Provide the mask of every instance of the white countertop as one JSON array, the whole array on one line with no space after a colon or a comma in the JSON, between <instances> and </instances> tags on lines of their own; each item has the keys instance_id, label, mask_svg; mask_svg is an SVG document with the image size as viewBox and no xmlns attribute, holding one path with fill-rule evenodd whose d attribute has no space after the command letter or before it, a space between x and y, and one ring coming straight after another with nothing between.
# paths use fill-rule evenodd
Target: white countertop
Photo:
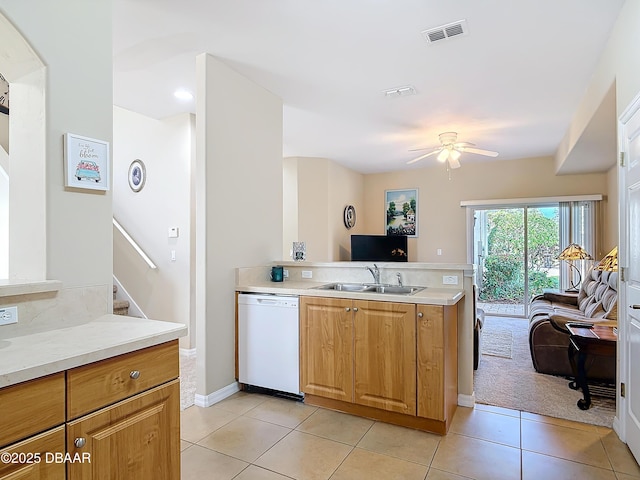
<instances>
[{"instance_id":1,"label":"white countertop","mask_svg":"<svg viewBox=\"0 0 640 480\"><path fill-rule=\"evenodd\" d=\"M0 339L0 388L133 351L177 339L187 333L187 327L183 324L108 314L81 325L51 330L12 338Z\"/></svg>"},{"instance_id":2,"label":"white countertop","mask_svg":"<svg viewBox=\"0 0 640 480\"><path fill-rule=\"evenodd\" d=\"M331 282L293 281L286 281L282 282L259 282L249 285L236 285L236 292L260 293L286 295L331 297L364 300L386 301L404 303L443 305L454 305L464 297L464 290L455 288L436 288L428 287L414 294L408 295L382 294L367 292L348 292L315 288Z\"/></svg>"}]
</instances>

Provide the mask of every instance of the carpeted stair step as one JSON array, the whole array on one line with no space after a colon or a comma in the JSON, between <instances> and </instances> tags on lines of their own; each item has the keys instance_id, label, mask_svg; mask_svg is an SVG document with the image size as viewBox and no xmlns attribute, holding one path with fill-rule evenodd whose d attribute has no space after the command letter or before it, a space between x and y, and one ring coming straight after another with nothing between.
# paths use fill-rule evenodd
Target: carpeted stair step
<instances>
[{"instance_id":1,"label":"carpeted stair step","mask_svg":"<svg viewBox=\"0 0 640 480\"><path fill-rule=\"evenodd\" d=\"M128 315L129 305L130 305L128 300L114 300L113 303L113 313L117 315Z\"/></svg>"}]
</instances>

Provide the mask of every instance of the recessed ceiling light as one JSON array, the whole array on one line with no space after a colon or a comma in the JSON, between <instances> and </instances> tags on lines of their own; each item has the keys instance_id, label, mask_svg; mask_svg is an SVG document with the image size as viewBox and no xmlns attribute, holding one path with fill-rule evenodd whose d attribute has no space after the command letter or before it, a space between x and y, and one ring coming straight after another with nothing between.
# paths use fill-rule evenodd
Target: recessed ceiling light
<instances>
[{"instance_id":1,"label":"recessed ceiling light","mask_svg":"<svg viewBox=\"0 0 640 480\"><path fill-rule=\"evenodd\" d=\"M174 96L179 99L182 100L186 101L191 100L194 98L193 94L183 89L180 89L174 92Z\"/></svg>"}]
</instances>

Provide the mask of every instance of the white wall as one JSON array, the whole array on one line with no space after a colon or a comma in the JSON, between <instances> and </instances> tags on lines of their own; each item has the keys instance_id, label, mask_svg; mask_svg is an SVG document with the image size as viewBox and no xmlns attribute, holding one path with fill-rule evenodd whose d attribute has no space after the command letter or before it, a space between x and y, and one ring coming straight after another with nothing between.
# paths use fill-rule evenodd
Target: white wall
<instances>
[{"instance_id":1,"label":"white wall","mask_svg":"<svg viewBox=\"0 0 640 480\"><path fill-rule=\"evenodd\" d=\"M188 324L190 319L191 193L191 171L192 115L185 114L160 121L114 106L113 191L113 215L158 267L153 271L118 233L114 233L114 274L147 317L156 319ZM142 160L146 168L146 183L140 192L134 192L128 185L128 172L131 162L137 159ZM168 227L179 227L179 238L168 238ZM180 338L182 348L192 348L189 337ZM176 260L171 262L171 251L175 251Z\"/></svg>"},{"instance_id":2,"label":"white wall","mask_svg":"<svg viewBox=\"0 0 640 480\"><path fill-rule=\"evenodd\" d=\"M29 263L35 257L41 265L32 269L35 274L62 281L67 288L91 285L110 286L112 273L111 192L90 192L65 189L63 178L63 133L70 132L112 142L112 6L110 1L90 2L75 0L18 2L10 0L0 0L0 12L15 25L47 67L42 69L31 68L33 62L6 68L12 57L6 55L7 44L0 46L0 69L12 84L11 117L30 101L37 102L29 107L32 121L10 125L11 163L14 155L22 160L17 163L26 170L30 164L29 179L23 184L24 188L11 188L23 194L14 205L14 196L9 199L13 217L28 226L33 225L34 234L22 229L23 234L14 239L13 223L10 233L19 252L10 258ZM17 177L12 164L10 174L14 187ZM22 92L13 88L13 80L22 83ZM17 218L13 213L14 208L18 208Z\"/></svg>"},{"instance_id":3,"label":"white wall","mask_svg":"<svg viewBox=\"0 0 640 480\"><path fill-rule=\"evenodd\" d=\"M9 179L5 170L1 165L8 164L8 156L4 149L0 147L0 280L8 278L9 272L9 237L8 233L9 229Z\"/></svg>"},{"instance_id":4,"label":"white wall","mask_svg":"<svg viewBox=\"0 0 640 480\"><path fill-rule=\"evenodd\" d=\"M282 100L242 76L211 55L203 54L196 58L197 84L196 137L196 261L197 395L209 395L234 383L235 357L235 268L265 264L279 257L282 251L283 219Z\"/></svg>"}]
</instances>

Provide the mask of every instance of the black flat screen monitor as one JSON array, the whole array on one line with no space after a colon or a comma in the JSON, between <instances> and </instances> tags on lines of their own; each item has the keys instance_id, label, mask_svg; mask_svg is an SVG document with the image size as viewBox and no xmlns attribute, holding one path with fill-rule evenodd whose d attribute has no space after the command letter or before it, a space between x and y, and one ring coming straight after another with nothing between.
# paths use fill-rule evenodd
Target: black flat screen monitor
<instances>
[{"instance_id":1,"label":"black flat screen monitor","mask_svg":"<svg viewBox=\"0 0 640 480\"><path fill-rule=\"evenodd\" d=\"M408 262L407 249L407 236L367 235L351 235L351 261L358 261L402 262Z\"/></svg>"}]
</instances>

